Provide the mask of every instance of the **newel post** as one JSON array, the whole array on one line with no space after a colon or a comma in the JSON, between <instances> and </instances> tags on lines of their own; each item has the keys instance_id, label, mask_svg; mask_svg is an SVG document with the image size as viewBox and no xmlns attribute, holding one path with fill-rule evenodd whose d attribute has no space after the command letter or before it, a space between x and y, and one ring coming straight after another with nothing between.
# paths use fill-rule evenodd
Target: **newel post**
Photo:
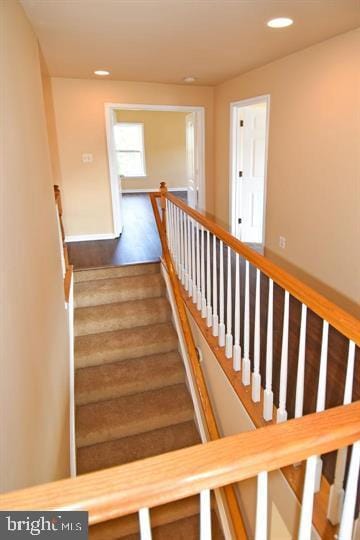
<instances>
[{"instance_id":1,"label":"newel post","mask_svg":"<svg viewBox=\"0 0 360 540\"><path fill-rule=\"evenodd\" d=\"M162 214L162 221L165 232L166 230L166 199L167 187L166 182L161 182L160 185L160 192L161 194L160 203Z\"/></svg>"}]
</instances>

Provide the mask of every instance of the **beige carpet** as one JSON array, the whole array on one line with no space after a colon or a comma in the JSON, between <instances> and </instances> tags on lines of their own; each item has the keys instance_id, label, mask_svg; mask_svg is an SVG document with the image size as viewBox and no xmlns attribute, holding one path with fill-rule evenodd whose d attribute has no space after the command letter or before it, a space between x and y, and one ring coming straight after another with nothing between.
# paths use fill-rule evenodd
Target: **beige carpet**
<instances>
[{"instance_id":1,"label":"beige carpet","mask_svg":"<svg viewBox=\"0 0 360 540\"><path fill-rule=\"evenodd\" d=\"M75 275L75 379L77 470L81 474L153 456L199 443L200 439L194 420L193 404L185 383L185 370L178 351L178 339L171 321L171 314L159 265L153 263L93 270L77 271ZM196 540L199 536L199 497L197 496L152 509L151 514L154 540ZM97 540L139 539L137 514L90 527L90 538ZM216 515L213 511L213 538L222 538Z\"/></svg>"}]
</instances>

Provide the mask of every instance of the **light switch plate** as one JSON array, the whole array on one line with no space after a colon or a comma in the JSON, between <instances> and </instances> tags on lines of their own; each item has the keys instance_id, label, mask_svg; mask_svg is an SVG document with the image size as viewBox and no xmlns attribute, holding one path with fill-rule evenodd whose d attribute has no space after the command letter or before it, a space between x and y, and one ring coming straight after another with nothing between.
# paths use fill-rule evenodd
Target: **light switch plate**
<instances>
[{"instance_id":1,"label":"light switch plate","mask_svg":"<svg viewBox=\"0 0 360 540\"><path fill-rule=\"evenodd\" d=\"M85 163L89 163L93 162L93 154L91 153L83 153L82 156L82 162Z\"/></svg>"}]
</instances>

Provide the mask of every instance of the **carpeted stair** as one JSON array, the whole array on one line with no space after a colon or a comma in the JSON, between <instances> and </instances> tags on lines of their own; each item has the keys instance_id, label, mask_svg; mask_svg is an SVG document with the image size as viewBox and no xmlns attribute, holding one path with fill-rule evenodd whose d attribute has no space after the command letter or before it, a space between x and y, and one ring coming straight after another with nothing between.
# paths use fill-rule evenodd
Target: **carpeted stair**
<instances>
[{"instance_id":1,"label":"carpeted stair","mask_svg":"<svg viewBox=\"0 0 360 540\"><path fill-rule=\"evenodd\" d=\"M199 443L200 439L194 420L193 404L185 383L185 371L178 349L178 338L172 325L170 307L167 301L159 264L153 263L79 271L75 272L75 384L76 418L77 472L81 474L153 456ZM199 497L193 497L151 509L153 540L192 540L199 536ZM137 514L90 527L90 538L97 540L134 540L139 538ZM213 511L213 538L222 538L217 519Z\"/></svg>"}]
</instances>

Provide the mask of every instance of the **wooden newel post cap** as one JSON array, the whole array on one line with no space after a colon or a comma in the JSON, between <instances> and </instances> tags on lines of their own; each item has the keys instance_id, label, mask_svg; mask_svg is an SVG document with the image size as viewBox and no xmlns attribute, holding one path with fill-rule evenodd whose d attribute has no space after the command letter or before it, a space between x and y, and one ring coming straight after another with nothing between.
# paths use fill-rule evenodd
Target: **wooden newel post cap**
<instances>
[{"instance_id":1,"label":"wooden newel post cap","mask_svg":"<svg viewBox=\"0 0 360 540\"><path fill-rule=\"evenodd\" d=\"M166 182L161 182L160 184L161 202L161 208L164 209L165 209L165 196L167 192L167 187Z\"/></svg>"}]
</instances>

